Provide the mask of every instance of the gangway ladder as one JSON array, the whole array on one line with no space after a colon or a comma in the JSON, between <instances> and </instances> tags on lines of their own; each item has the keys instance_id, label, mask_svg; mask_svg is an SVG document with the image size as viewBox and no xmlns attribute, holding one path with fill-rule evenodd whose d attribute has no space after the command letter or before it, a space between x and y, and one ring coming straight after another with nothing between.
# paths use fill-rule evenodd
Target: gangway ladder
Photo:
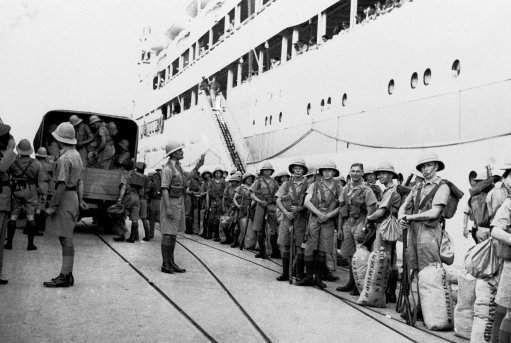
<instances>
[{"instance_id":1,"label":"gangway ladder","mask_svg":"<svg viewBox=\"0 0 511 343\"><path fill-rule=\"evenodd\" d=\"M245 167L236 149L235 145L233 141L232 136L223 117L221 110L213 109L213 114L219 127L223 137L233 163L239 172L245 173Z\"/></svg>"}]
</instances>

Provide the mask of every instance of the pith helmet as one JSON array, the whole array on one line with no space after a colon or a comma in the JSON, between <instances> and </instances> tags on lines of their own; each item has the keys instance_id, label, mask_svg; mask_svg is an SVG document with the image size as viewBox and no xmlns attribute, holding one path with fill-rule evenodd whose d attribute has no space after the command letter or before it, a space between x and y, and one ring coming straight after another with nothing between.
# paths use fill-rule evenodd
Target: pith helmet
<instances>
[{"instance_id":1,"label":"pith helmet","mask_svg":"<svg viewBox=\"0 0 511 343\"><path fill-rule=\"evenodd\" d=\"M511 170L511 156L507 156L507 157L502 165L499 169L504 170L504 171L507 170Z\"/></svg>"},{"instance_id":2,"label":"pith helmet","mask_svg":"<svg viewBox=\"0 0 511 343\"><path fill-rule=\"evenodd\" d=\"M129 141L127 139L123 139L118 143L119 147L123 148L121 149L128 150L129 148Z\"/></svg>"},{"instance_id":3,"label":"pith helmet","mask_svg":"<svg viewBox=\"0 0 511 343\"><path fill-rule=\"evenodd\" d=\"M316 175L317 173L317 169L313 167L311 167L308 169L308 173L305 176L307 177Z\"/></svg>"},{"instance_id":4,"label":"pith helmet","mask_svg":"<svg viewBox=\"0 0 511 343\"><path fill-rule=\"evenodd\" d=\"M272 174L273 174L274 170L275 171L271 163L267 161L263 163L259 170L260 170L261 173L264 170L271 170Z\"/></svg>"},{"instance_id":5,"label":"pith helmet","mask_svg":"<svg viewBox=\"0 0 511 343\"><path fill-rule=\"evenodd\" d=\"M213 175L218 171L222 173L223 175L224 171L224 168L221 166L216 166L213 171L212 173Z\"/></svg>"},{"instance_id":6,"label":"pith helmet","mask_svg":"<svg viewBox=\"0 0 511 343\"><path fill-rule=\"evenodd\" d=\"M48 156L47 151L45 147L40 147L39 149L38 147L37 153L34 155L37 157L43 158L47 158Z\"/></svg>"},{"instance_id":7,"label":"pith helmet","mask_svg":"<svg viewBox=\"0 0 511 343\"><path fill-rule=\"evenodd\" d=\"M277 179L284 176L288 176L288 177L290 176L288 172L284 170L281 170L274 174L273 175L274 178Z\"/></svg>"},{"instance_id":8,"label":"pith helmet","mask_svg":"<svg viewBox=\"0 0 511 343\"><path fill-rule=\"evenodd\" d=\"M375 167L370 165L364 168L364 172L363 177L365 177L370 174L374 174L375 172Z\"/></svg>"},{"instance_id":9,"label":"pith helmet","mask_svg":"<svg viewBox=\"0 0 511 343\"><path fill-rule=\"evenodd\" d=\"M76 115L71 115L69 119L69 122L74 126L76 126L82 122L83 120Z\"/></svg>"},{"instance_id":10,"label":"pith helmet","mask_svg":"<svg viewBox=\"0 0 511 343\"><path fill-rule=\"evenodd\" d=\"M0 123L0 136L3 136L9 134L10 132L11 127L10 126L6 124Z\"/></svg>"},{"instance_id":11,"label":"pith helmet","mask_svg":"<svg viewBox=\"0 0 511 343\"><path fill-rule=\"evenodd\" d=\"M165 147L166 156L170 156L171 155L175 152L179 150L183 149L184 145L180 142L171 140L172 141L168 141Z\"/></svg>"},{"instance_id":12,"label":"pith helmet","mask_svg":"<svg viewBox=\"0 0 511 343\"><path fill-rule=\"evenodd\" d=\"M242 179L243 183L247 178L252 177L255 179L256 175L250 172L247 172L243 175Z\"/></svg>"},{"instance_id":13,"label":"pith helmet","mask_svg":"<svg viewBox=\"0 0 511 343\"><path fill-rule=\"evenodd\" d=\"M52 132L52 136L58 141L65 144L73 145L77 144L77 142L75 136L75 132L74 128L71 123L67 122L62 122L64 123L59 124L56 129Z\"/></svg>"},{"instance_id":14,"label":"pith helmet","mask_svg":"<svg viewBox=\"0 0 511 343\"><path fill-rule=\"evenodd\" d=\"M304 174L307 174L308 170L305 160L300 158L295 160L289 164L288 169L290 173L293 173L293 168L294 166L298 166L304 168Z\"/></svg>"},{"instance_id":15,"label":"pith helmet","mask_svg":"<svg viewBox=\"0 0 511 343\"><path fill-rule=\"evenodd\" d=\"M241 175L240 175L236 173L231 175L227 178L228 183L229 182L241 182Z\"/></svg>"},{"instance_id":16,"label":"pith helmet","mask_svg":"<svg viewBox=\"0 0 511 343\"><path fill-rule=\"evenodd\" d=\"M431 152L425 151L420 156L416 165L416 169L420 172L421 166L423 164L431 162L435 162L438 163L438 171L445 169L445 165L443 161L441 161L437 154L435 152Z\"/></svg>"},{"instance_id":17,"label":"pith helmet","mask_svg":"<svg viewBox=\"0 0 511 343\"><path fill-rule=\"evenodd\" d=\"M484 170L478 170L475 177L474 176L474 180L481 181L486 180L488 177L488 172L485 168Z\"/></svg>"},{"instance_id":18,"label":"pith helmet","mask_svg":"<svg viewBox=\"0 0 511 343\"><path fill-rule=\"evenodd\" d=\"M201 177L204 177L205 174L210 174L208 175L212 176L212 174L210 170L205 169L201 172L200 176L201 174Z\"/></svg>"},{"instance_id":19,"label":"pith helmet","mask_svg":"<svg viewBox=\"0 0 511 343\"><path fill-rule=\"evenodd\" d=\"M92 115L89 119L89 124L93 124L97 122L99 122L102 120L96 115Z\"/></svg>"},{"instance_id":20,"label":"pith helmet","mask_svg":"<svg viewBox=\"0 0 511 343\"><path fill-rule=\"evenodd\" d=\"M318 169L319 173L322 173L322 170L326 170L329 169L334 170L334 177L336 177L340 175L340 173L336 165L333 161L324 161L326 162L322 163Z\"/></svg>"},{"instance_id":21,"label":"pith helmet","mask_svg":"<svg viewBox=\"0 0 511 343\"><path fill-rule=\"evenodd\" d=\"M29 156L33 153L33 149L30 143L27 139L21 139L17 145L16 149L19 155L28 156Z\"/></svg>"},{"instance_id":22,"label":"pith helmet","mask_svg":"<svg viewBox=\"0 0 511 343\"><path fill-rule=\"evenodd\" d=\"M374 169L374 173L383 172L387 172L393 174L393 175L396 179L398 176L398 175L395 171L394 166L389 162L382 162L378 167Z\"/></svg>"}]
</instances>

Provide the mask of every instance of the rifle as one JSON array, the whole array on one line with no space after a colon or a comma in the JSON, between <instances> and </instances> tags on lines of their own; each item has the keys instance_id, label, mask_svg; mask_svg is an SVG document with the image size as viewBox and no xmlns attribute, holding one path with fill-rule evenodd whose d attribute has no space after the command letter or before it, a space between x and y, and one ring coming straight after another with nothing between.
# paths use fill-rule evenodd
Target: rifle
<instances>
[{"instance_id":1,"label":"rifle","mask_svg":"<svg viewBox=\"0 0 511 343\"><path fill-rule=\"evenodd\" d=\"M417 307L415 303L415 300L412 295L412 300L413 304L410 303L411 282L411 278L409 270L408 265L406 254L407 250L407 242L408 226L403 226L403 269L402 276L401 285L396 305L396 311L403 313L404 317L406 321L407 325L414 326L417 320Z\"/></svg>"},{"instance_id":2,"label":"rifle","mask_svg":"<svg viewBox=\"0 0 511 343\"><path fill-rule=\"evenodd\" d=\"M246 223L244 229L243 236L240 243L240 250L242 250L244 249L245 239L247 234L249 222L250 218L249 213L251 205L252 204L248 204L247 206L246 215L247 213L246 219Z\"/></svg>"},{"instance_id":3,"label":"rifle","mask_svg":"<svg viewBox=\"0 0 511 343\"><path fill-rule=\"evenodd\" d=\"M293 284L293 278L292 280L294 261L294 250L295 246L294 239L294 220L295 222L294 218L291 222L290 243L290 249L289 268L289 284Z\"/></svg>"},{"instance_id":4,"label":"rifle","mask_svg":"<svg viewBox=\"0 0 511 343\"><path fill-rule=\"evenodd\" d=\"M210 238L209 225L209 219L211 207L211 201L210 201L207 207L204 215L203 224L203 229L205 232L205 238Z\"/></svg>"}]
</instances>

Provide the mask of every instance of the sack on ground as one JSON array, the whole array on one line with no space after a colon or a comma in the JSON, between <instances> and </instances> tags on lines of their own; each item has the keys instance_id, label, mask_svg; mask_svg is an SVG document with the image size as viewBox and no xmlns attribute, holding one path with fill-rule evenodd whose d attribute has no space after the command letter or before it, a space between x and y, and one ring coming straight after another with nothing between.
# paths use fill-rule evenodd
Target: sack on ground
<instances>
[{"instance_id":1,"label":"sack on ground","mask_svg":"<svg viewBox=\"0 0 511 343\"><path fill-rule=\"evenodd\" d=\"M352 259L352 270L357 288L361 293L363 288L367 267L369 257L370 253L368 249L362 245L358 245L356 251Z\"/></svg>"},{"instance_id":2,"label":"sack on ground","mask_svg":"<svg viewBox=\"0 0 511 343\"><path fill-rule=\"evenodd\" d=\"M441 261L446 264L448 265L452 265L453 264L455 255L454 250L454 245L450 236L446 230L444 229L442 233L440 252Z\"/></svg>"},{"instance_id":3,"label":"sack on ground","mask_svg":"<svg viewBox=\"0 0 511 343\"><path fill-rule=\"evenodd\" d=\"M476 298L474 306L474 314L472 330L470 340L471 343L478 343L491 342L492 331L495 313L496 309L495 298L497 291L497 285L496 278L486 280L482 279L477 279L476 284Z\"/></svg>"},{"instance_id":4,"label":"sack on ground","mask_svg":"<svg viewBox=\"0 0 511 343\"><path fill-rule=\"evenodd\" d=\"M402 228L395 217L392 214L385 219L381 222L380 227L381 236L383 240L387 241L394 242L402 238Z\"/></svg>"},{"instance_id":5,"label":"sack on ground","mask_svg":"<svg viewBox=\"0 0 511 343\"><path fill-rule=\"evenodd\" d=\"M454 327L455 335L466 339L470 339L472 330L474 310L474 305L476 297L476 279L471 275L467 273L458 275L458 300L454 312Z\"/></svg>"},{"instance_id":6,"label":"sack on ground","mask_svg":"<svg viewBox=\"0 0 511 343\"><path fill-rule=\"evenodd\" d=\"M447 278L446 272L441 264L435 263L429 265L419 272L419 294L424 322L427 328L431 330L451 330L453 327L453 304L451 294L451 290Z\"/></svg>"},{"instance_id":7,"label":"sack on ground","mask_svg":"<svg viewBox=\"0 0 511 343\"><path fill-rule=\"evenodd\" d=\"M468 250L465 256L465 271L476 278L483 279L491 278L497 274L499 270L499 259L497 255L497 242L491 238L488 239L473 246Z\"/></svg>"},{"instance_id":8,"label":"sack on ground","mask_svg":"<svg viewBox=\"0 0 511 343\"><path fill-rule=\"evenodd\" d=\"M379 251L375 251L370 254L363 288L358 301L359 304L373 307L385 307L386 303L385 292L388 282L390 267L390 256L385 251L383 247Z\"/></svg>"}]
</instances>

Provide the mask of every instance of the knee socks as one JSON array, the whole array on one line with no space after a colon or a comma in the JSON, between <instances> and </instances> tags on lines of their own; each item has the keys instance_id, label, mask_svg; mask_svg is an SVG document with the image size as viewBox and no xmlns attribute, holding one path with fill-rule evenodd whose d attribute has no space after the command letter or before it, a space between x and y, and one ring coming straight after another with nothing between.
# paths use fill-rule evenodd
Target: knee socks
<instances>
[{"instance_id":1,"label":"knee socks","mask_svg":"<svg viewBox=\"0 0 511 343\"><path fill-rule=\"evenodd\" d=\"M73 271L74 257L74 247L72 244L71 246L67 245L63 245L62 248L62 259L63 257L62 264L61 272L63 275L67 275Z\"/></svg>"}]
</instances>

